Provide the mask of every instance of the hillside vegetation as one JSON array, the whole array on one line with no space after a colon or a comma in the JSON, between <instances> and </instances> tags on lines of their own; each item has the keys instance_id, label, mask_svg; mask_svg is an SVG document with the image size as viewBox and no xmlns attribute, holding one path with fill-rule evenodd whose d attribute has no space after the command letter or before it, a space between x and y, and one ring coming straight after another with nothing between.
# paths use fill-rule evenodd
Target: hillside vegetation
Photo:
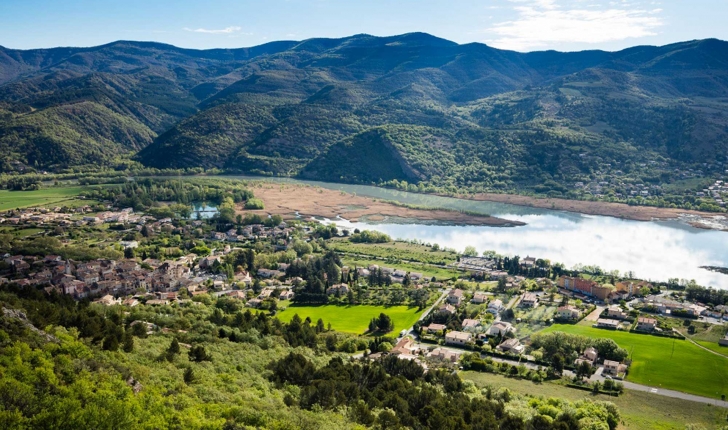
<instances>
[{"instance_id":1,"label":"hillside vegetation","mask_svg":"<svg viewBox=\"0 0 728 430\"><path fill-rule=\"evenodd\" d=\"M530 193L571 198L596 198L646 204L721 210L715 201L696 197L696 191L725 173L728 143L728 43L717 40L692 41L660 47L636 47L617 52L537 52L525 54L495 49L482 44L459 45L421 32L382 38L362 34L340 39L312 39L300 42L279 42L246 49L196 51L154 43L118 42L94 48L62 48L38 51L0 50L0 144L4 150L2 172L63 168L83 164L107 164L119 156L138 152L137 160L154 168L218 168L238 172L386 185L422 191L471 192L485 191ZM689 188L683 182L701 179Z\"/></svg>"}]
</instances>

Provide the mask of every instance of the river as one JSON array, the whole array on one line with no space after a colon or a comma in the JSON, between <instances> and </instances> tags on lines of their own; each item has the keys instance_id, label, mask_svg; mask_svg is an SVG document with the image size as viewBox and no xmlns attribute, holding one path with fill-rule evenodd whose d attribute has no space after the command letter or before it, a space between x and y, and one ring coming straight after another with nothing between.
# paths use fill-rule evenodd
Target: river
<instances>
[{"instance_id":1,"label":"river","mask_svg":"<svg viewBox=\"0 0 728 430\"><path fill-rule=\"evenodd\" d=\"M405 192L369 186L295 180L286 178L264 178L272 181L305 183L370 197L417 205L472 211L526 223L519 227L460 226L443 224L435 225L402 219L352 223L342 219L332 220L342 227L374 229L388 234L394 238L416 239L461 251L470 244L479 251L492 250L505 255L533 256L563 263L569 268L578 264L599 266L605 270L618 270L623 273L631 271L639 278L665 282L668 278L693 279L702 285L728 289L728 275L708 271L698 266L713 266L728 267L728 232L698 229L676 220L656 221L633 221L604 216L585 215L571 212L533 208L500 203L467 200ZM247 177L230 177L244 179L262 179Z\"/></svg>"}]
</instances>

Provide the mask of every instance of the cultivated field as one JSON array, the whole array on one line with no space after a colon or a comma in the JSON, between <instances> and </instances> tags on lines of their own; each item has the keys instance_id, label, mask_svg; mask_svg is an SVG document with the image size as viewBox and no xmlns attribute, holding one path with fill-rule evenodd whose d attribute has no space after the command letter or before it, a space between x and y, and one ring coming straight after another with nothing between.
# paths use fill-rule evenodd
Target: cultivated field
<instances>
[{"instance_id":1,"label":"cultivated field","mask_svg":"<svg viewBox=\"0 0 728 430\"><path fill-rule=\"evenodd\" d=\"M598 329L577 325L557 325L544 329L548 332L553 331L560 331L582 335L594 338L611 338L630 353L629 357L632 361L627 380L636 383L691 393L712 398L719 398L723 394L728 394L728 358L716 355L697 346L688 341L632 333Z\"/></svg>"},{"instance_id":2,"label":"cultivated field","mask_svg":"<svg viewBox=\"0 0 728 430\"><path fill-rule=\"evenodd\" d=\"M277 314L278 318L285 322L290 321L296 313L303 319L309 316L314 323L321 317L326 325L330 323L333 329L337 331L356 334L363 334L367 331L370 320L383 312L390 316L395 326L393 334L397 334L402 330L411 327L418 319L423 311L418 311L417 307L397 306L369 306L365 305L353 306L338 306L332 305L310 306L302 306L292 305Z\"/></svg>"},{"instance_id":3,"label":"cultivated field","mask_svg":"<svg viewBox=\"0 0 728 430\"><path fill-rule=\"evenodd\" d=\"M0 210L4 211L11 209L22 208L36 206L61 205L73 206L70 201L78 196L86 187L75 187L44 188L39 190L31 191L16 191L0 190Z\"/></svg>"},{"instance_id":4,"label":"cultivated field","mask_svg":"<svg viewBox=\"0 0 728 430\"><path fill-rule=\"evenodd\" d=\"M358 257L354 257L346 255L342 255L342 259L345 265L349 267L367 267L373 264L379 266L390 267L403 270L410 272L417 272L428 278L435 277L438 281L447 280L461 275L457 270L444 268L436 266L418 263L387 262L386 260L381 260L374 258Z\"/></svg>"},{"instance_id":5,"label":"cultivated field","mask_svg":"<svg viewBox=\"0 0 728 430\"><path fill-rule=\"evenodd\" d=\"M329 244L329 248L342 252L371 256L384 259L403 260L434 264L449 264L457 261L457 256L456 252L438 250L436 251L429 247L421 245L404 242L396 242L376 244L360 243L352 243L345 239L335 239Z\"/></svg>"},{"instance_id":6,"label":"cultivated field","mask_svg":"<svg viewBox=\"0 0 728 430\"><path fill-rule=\"evenodd\" d=\"M539 384L526 380L515 379L493 374L473 372L461 372L461 377L466 380L472 380L478 387L491 386L497 388L504 387L519 394L547 398L554 397L574 401L585 398L593 400L609 401L617 405L624 423L618 428L634 430L682 430L686 428L686 424L695 424L703 428L716 428L725 422L725 410L706 404L685 401L643 392L627 390L619 397L612 397L604 395L594 395L588 392L569 388L555 383L546 382Z\"/></svg>"}]
</instances>

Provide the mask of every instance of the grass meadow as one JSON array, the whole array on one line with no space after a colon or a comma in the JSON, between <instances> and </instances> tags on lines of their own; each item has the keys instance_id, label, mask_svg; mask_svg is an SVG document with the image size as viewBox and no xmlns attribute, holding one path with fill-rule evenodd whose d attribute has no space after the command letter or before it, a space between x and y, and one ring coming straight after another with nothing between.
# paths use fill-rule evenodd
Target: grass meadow
<instances>
[{"instance_id":1,"label":"grass meadow","mask_svg":"<svg viewBox=\"0 0 728 430\"><path fill-rule=\"evenodd\" d=\"M66 205L73 206L70 202L82 192L86 187L77 186L75 187L66 187L44 188L32 191L18 191L0 190L0 211L12 209L39 206L59 205L61 206Z\"/></svg>"},{"instance_id":2,"label":"grass meadow","mask_svg":"<svg viewBox=\"0 0 728 430\"><path fill-rule=\"evenodd\" d=\"M627 390L617 398L605 395L593 395L592 393L574 389L552 382L546 382L537 384L527 380L516 379L494 374L473 372L460 372L462 379L473 381L479 387L491 386L497 389L503 387L521 395L547 398L551 397L562 398L572 401L583 399L599 400L612 402L619 408L623 422L618 429L643 430L684 430L687 424L694 424L702 428L716 428L725 423L725 410L711 405L681 400L644 392Z\"/></svg>"},{"instance_id":3,"label":"grass meadow","mask_svg":"<svg viewBox=\"0 0 728 430\"><path fill-rule=\"evenodd\" d=\"M716 355L697 346L686 340L678 340L669 338L599 329L577 325L557 325L545 328L545 332L560 331L596 338L610 338L629 352L629 357L632 361L627 380L635 383L675 390L718 399L723 394L728 395L728 358Z\"/></svg>"},{"instance_id":4,"label":"grass meadow","mask_svg":"<svg viewBox=\"0 0 728 430\"><path fill-rule=\"evenodd\" d=\"M366 305L344 306L331 305L305 306L292 305L277 313L277 317L282 321L289 322L296 313L303 319L309 316L314 323L320 318L327 324L331 324L333 330L355 334L363 334L367 331L370 320L382 313L390 315L395 327L392 333L397 334L402 330L410 328L419 318L423 311L418 311L417 307L397 306L370 306Z\"/></svg>"}]
</instances>

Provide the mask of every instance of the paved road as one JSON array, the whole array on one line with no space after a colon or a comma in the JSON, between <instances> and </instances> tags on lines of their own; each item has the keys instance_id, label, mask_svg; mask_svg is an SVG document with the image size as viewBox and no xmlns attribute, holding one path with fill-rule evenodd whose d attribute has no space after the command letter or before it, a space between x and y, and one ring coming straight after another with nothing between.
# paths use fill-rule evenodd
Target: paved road
<instances>
[{"instance_id":1,"label":"paved road","mask_svg":"<svg viewBox=\"0 0 728 430\"><path fill-rule=\"evenodd\" d=\"M656 395L674 398L707 404L728 408L728 401L724 401L716 399L689 394L677 391L664 389L659 387L653 387L645 385L633 383L628 381L616 381L623 384L624 387L631 390L645 392ZM522 362L518 360L512 360L489 356L493 361L504 362L514 365L518 365L522 364L530 369L536 369L540 366L527 362ZM606 379L601 375L601 367L598 372L591 378L592 381L597 380L602 382ZM464 352L473 352L460 348L447 346L446 349ZM575 374L567 369L563 372L565 377L572 378ZM418 347L422 347L433 346L427 344L418 344Z\"/></svg>"},{"instance_id":2,"label":"paved road","mask_svg":"<svg viewBox=\"0 0 728 430\"><path fill-rule=\"evenodd\" d=\"M424 312L423 312L417 322L424 320L428 316L444 299L447 296L451 289L448 288L444 290L441 296L435 301L433 305ZM405 335L413 335L414 326L408 328ZM403 336L399 336L400 338Z\"/></svg>"},{"instance_id":3,"label":"paved road","mask_svg":"<svg viewBox=\"0 0 728 430\"><path fill-rule=\"evenodd\" d=\"M625 388L636 391L646 392L651 394L663 396L696 402L719 406L724 408L728 408L728 402L720 400L684 393L682 392L644 385L622 380L623 381L616 381L622 383ZM603 369L601 366L590 379L592 382L597 380L603 382L605 379L601 373Z\"/></svg>"},{"instance_id":4,"label":"paved road","mask_svg":"<svg viewBox=\"0 0 728 430\"><path fill-rule=\"evenodd\" d=\"M728 402L717 399L713 399L670 390L632 383L627 381L621 381L626 389L651 393L652 394L675 398L696 402L719 406L724 408L728 408Z\"/></svg>"}]
</instances>

